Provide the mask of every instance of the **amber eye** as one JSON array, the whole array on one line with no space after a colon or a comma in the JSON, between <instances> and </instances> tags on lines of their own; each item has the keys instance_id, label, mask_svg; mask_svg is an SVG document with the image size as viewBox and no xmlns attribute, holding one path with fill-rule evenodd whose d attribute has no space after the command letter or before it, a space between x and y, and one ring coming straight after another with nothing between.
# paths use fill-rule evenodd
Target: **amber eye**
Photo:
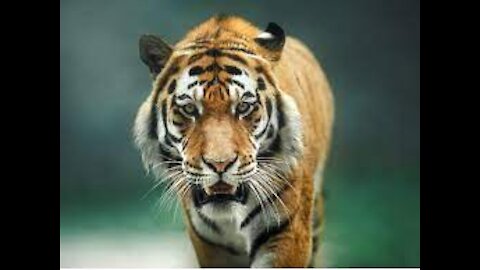
<instances>
[{"instance_id":1,"label":"amber eye","mask_svg":"<svg viewBox=\"0 0 480 270\"><path fill-rule=\"evenodd\" d=\"M197 109L195 105L191 103L187 104L182 107L183 112L189 115L195 116L197 113Z\"/></svg>"},{"instance_id":2,"label":"amber eye","mask_svg":"<svg viewBox=\"0 0 480 270\"><path fill-rule=\"evenodd\" d=\"M237 114L244 114L248 112L251 106L252 105L246 102L241 102L237 107Z\"/></svg>"}]
</instances>

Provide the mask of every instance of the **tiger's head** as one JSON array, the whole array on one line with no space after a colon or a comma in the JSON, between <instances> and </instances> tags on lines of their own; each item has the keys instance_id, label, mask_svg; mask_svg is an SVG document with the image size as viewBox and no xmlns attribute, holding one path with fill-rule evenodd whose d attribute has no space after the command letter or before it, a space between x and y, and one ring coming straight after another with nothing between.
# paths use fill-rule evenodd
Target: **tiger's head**
<instances>
[{"instance_id":1,"label":"tiger's head","mask_svg":"<svg viewBox=\"0 0 480 270\"><path fill-rule=\"evenodd\" d=\"M262 201L282 185L274 183L287 175L302 153L302 129L298 110L293 99L281 90L273 71L280 58L285 41L284 31L276 24L270 23L265 31L261 31L243 20L233 17L226 18L214 17L192 31L180 42L173 47L155 35L145 35L140 38L140 57L149 68L154 79L153 90L138 112L134 128L135 141L141 152L145 166L152 171L184 200L199 208L227 209L234 204L245 204L250 193Z\"/></svg>"}]
</instances>

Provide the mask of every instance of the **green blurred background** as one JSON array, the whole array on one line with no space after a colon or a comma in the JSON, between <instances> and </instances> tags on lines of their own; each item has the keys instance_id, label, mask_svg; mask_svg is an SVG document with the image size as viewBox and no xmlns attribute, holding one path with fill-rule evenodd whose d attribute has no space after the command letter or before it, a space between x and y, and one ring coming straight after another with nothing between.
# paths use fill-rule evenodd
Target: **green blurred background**
<instances>
[{"instance_id":1,"label":"green blurred background","mask_svg":"<svg viewBox=\"0 0 480 270\"><path fill-rule=\"evenodd\" d=\"M173 44L183 37L186 31L210 16L220 12L238 14L264 28L270 20L279 23L288 33L301 39L312 49L322 64L331 82L336 100L336 118L333 146L325 179L327 222L324 254L327 267L418 267L420 262L420 84L420 26L419 1L396 0L304 1L132 1L87 0L79 1L60 0L60 31L60 183L61 267L129 267L196 266L190 244L183 231L181 212L173 207L167 210L154 206L159 193L141 199L153 184L153 177L145 175L138 152L133 145L130 131L136 110L149 93L151 83L147 68L139 60L137 44L139 36L144 33L158 33Z\"/></svg>"}]
</instances>

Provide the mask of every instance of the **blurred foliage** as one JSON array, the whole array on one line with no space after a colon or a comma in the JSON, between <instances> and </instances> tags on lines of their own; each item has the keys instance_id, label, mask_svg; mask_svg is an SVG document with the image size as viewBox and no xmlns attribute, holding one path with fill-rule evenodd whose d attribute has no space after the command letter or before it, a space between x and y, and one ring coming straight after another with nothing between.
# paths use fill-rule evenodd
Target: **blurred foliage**
<instances>
[{"instance_id":1,"label":"blurred foliage","mask_svg":"<svg viewBox=\"0 0 480 270\"><path fill-rule=\"evenodd\" d=\"M173 44L183 37L186 31L212 15L222 12L241 15L263 28L270 21L278 22L289 34L302 39L316 54L327 74L335 94L336 112L334 139L325 182L327 193L327 242L331 247L331 266L419 266L420 193L420 149L420 88L419 55L420 33L419 1L414 0L283 1L159 1L61 0L60 20L60 135L61 233L88 233L92 231L153 230L178 230L182 228L180 210L175 221L171 211L154 210L155 194L141 200L152 184L153 178L144 173L139 154L133 145L130 131L137 108L149 93L151 84L147 68L140 62L137 45L139 36L144 33L157 33Z\"/></svg>"}]
</instances>

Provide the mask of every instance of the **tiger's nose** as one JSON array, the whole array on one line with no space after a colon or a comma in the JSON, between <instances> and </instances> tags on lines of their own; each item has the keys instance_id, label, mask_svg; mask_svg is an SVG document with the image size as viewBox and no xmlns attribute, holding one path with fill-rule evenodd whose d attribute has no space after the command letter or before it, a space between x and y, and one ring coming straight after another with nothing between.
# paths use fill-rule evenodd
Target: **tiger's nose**
<instances>
[{"instance_id":1,"label":"tiger's nose","mask_svg":"<svg viewBox=\"0 0 480 270\"><path fill-rule=\"evenodd\" d=\"M219 159L208 158L202 155L202 159L205 164L215 172L220 174L226 171L235 163L238 158L238 155L235 156L227 159L217 160Z\"/></svg>"}]
</instances>

